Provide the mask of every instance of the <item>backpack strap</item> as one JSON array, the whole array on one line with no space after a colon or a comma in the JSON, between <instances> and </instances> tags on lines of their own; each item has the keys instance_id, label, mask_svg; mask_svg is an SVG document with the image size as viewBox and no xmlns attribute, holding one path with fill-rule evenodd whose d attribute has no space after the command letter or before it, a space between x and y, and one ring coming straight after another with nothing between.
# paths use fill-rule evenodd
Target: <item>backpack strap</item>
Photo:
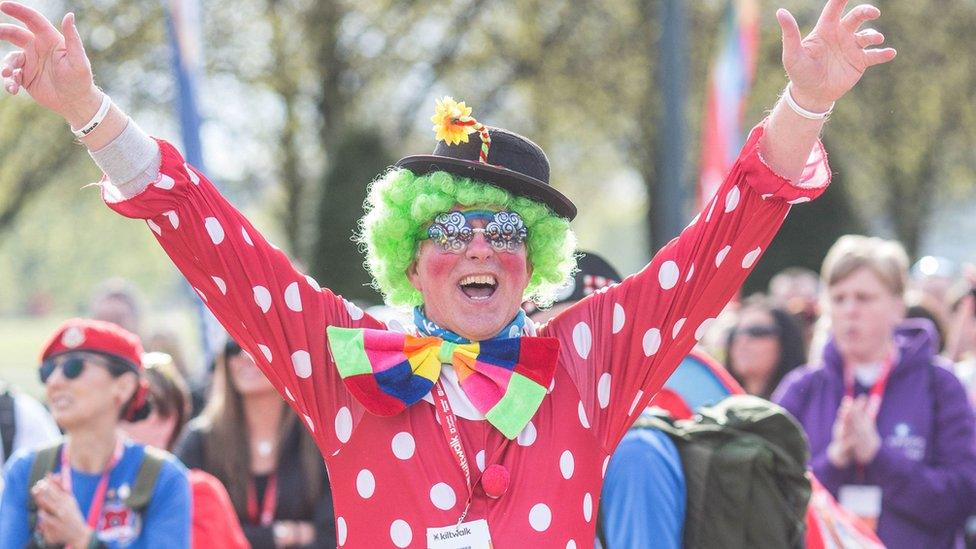
<instances>
[{"instance_id":1,"label":"backpack strap","mask_svg":"<svg viewBox=\"0 0 976 549\"><path fill-rule=\"evenodd\" d=\"M48 474L53 471L62 446L62 441L57 442L37 450L35 457L30 470L27 486L28 492L34 485ZM29 516L29 526L30 532L34 533L37 523L38 509L33 497L28 496L27 500Z\"/></svg>"},{"instance_id":2,"label":"backpack strap","mask_svg":"<svg viewBox=\"0 0 976 549\"><path fill-rule=\"evenodd\" d=\"M0 385L0 438L2 438L3 458L4 462L9 459L13 451L13 447L17 428L16 423L15 403L14 396L5 385Z\"/></svg>"},{"instance_id":3,"label":"backpack strap","mask_svg":"<svg viewBox=\"0 0 976 549\"><path fill-rule=\"evenodd\" d=\"M167 457L166 453L153 447L145 446L144 451L144 456L136 477L132 490L126 500L126 505L132 509L141 512L148 506L153 494L158 476Z\"/></svg>"}]
</instances>

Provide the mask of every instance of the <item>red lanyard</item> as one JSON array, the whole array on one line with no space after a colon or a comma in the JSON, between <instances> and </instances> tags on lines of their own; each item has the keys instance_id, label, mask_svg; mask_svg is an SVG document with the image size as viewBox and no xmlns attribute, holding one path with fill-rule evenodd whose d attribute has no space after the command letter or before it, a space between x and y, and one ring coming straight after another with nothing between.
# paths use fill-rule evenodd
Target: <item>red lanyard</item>
<instances>
[{"instance_id":1,"label":"red lanyard","mask_svg":"<svg viewBox=\"0 0 976 549\"><path fill-rule=\"evenodd\" d=\"M110 473L120 460L124 452L124 446L121 438L117 437L116 447L110 461L103 472L94 493L87 517L87 523L93 530L98 531L98 523L101 516L109 480ZM66 491L72 492L71 471L69 457L69 446L66 442L62 450L61 457L61 472L62 484Z\"/></svg>"},{"instance_id":2,"label":"red lanyard","mask_svg":"<svg viewBox=\"0 0 976 549\"><path fill-rule=\"evenodd\" d=\"M880 374L878 378L868 391L872 419L876 418L877 414L880 409L886 387L894 362L893 358L890 356L882 363ZM845 372L845 397L854 398L854 375L853 371Z\"/></svg>"},{"instance_id":3,"label":"red lanyard","mask_svg":"<svg viewBox=\"0 0 976 549\"><path fill-rule=\"evenodd\" d=\"M253 477L249 480L247 488L247 508L248 518L251 523L267 527L273 523L276 504L277 480L277 473L273 473L269 476L262 500L262 505L259 515L256 493L256 487Z\"/></svg>"},{"instance_id":4,"label":"red lanyard","mask_svg":"<svg viewBox=\"0 0 976 549\"><path fill-rule=\"evenodd\" d=\"M454 414L441 381L437 380L432 393L436 401L435 408L441 427L442 432L459 468L465 476L468 495L464 510L458 520L458 524L462 523L467 514L473 495L469 462L462 443L458 427L457 418Z\"/></svg>"}]
</instances>

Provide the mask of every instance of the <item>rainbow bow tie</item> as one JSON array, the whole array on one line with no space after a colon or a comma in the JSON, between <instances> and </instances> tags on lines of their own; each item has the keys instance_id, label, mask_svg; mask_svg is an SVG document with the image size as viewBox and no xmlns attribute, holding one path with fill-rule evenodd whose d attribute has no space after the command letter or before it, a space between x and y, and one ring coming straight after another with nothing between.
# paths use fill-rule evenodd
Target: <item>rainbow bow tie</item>
<instances>
[{"instance_id":1,"label":"rainbow bow tie","mask_svg":"<svg viewBox=\"0 0 976 549\"><path fill-rule=\"evenodd\" d=\"M430 392L440 373L442 364L451 364L457 374L460 387L485 418L509 439L514 439L534 415L541 403L554 374L560 344L556 338L530 337L501 338L480 342L456 344L435 336L418 337L386 330L341 328L330 326L327 330L328 342L335 364L347 388L368 411L379 416L393 416L421 399Z\"/></svg>"}]
</instances>

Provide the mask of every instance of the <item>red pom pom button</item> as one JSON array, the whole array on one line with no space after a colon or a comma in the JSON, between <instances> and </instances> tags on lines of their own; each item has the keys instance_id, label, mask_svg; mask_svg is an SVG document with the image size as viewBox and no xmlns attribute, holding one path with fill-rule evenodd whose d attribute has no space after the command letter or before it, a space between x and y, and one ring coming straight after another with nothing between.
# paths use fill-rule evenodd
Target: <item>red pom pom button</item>
<instances>
[{"instance_id":1,"label":"red pom pom button","mask_svg":"<svg viewBox=\"0 0 976 549\"><path fill-rule=\"evenodd\" d=\"M506 493L510 482L510 473L504 466L497 464L492 464L487 467L482 476L481 481L482 486L486 494L493 499L497 499Z\"/></svg>"}]
</instances>

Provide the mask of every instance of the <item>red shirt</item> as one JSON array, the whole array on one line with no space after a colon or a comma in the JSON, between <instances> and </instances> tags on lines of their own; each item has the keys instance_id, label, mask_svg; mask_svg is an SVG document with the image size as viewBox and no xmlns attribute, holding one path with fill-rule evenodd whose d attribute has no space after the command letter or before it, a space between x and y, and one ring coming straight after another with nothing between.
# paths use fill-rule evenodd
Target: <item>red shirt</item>
<instances>
[{"instance_id":1,"label":"red shirt","mask_svg":"<svg viewBox=\"0 0 976 549\"><path fill-rule=\"evenodd\" d=\"M518 439L509 441L484 421L460 419L462 443L480 471L486 464L499 463L510 471L510 489L500 499L491 499L477 486L467 520L487 519L495 547L592 547L600 491L609 455L650 399L737 290L782 223L792 203L807 202L822 192L831 176L822 146L815 147L804 186L796 186L772 172L757 154L761 126L753 131L730 175L699 217L655 256L643 270L614 286L589 296L539 330L541 335L559 338L562 347L551 391ZM293 409L305 420L326 460L332 482L338 544L354 547L425 547L427 528L449 526L457 522L466 498L465 480L436 422L434 408L426 400L391 418L372 416L346 391L326 347L326 326L384 328L383 324L301 273L168 144L162 141L162 176L140 194L109 206L126 216L146 219L163 248L232 336L252 356Z\"/></svg>"},{"instance_id":2,"label":"red shirt","mask_svg":"<svg viewBox=\"0 0 976 549\"><path fill-rule=\"evenodd\" d=\"M191 469L188 476L192 492L192 530L191 547L198 548L215 547L231 549L249 549L250 546L245 537L226 489L217 478L199 469Z\"/></svg>"}]
</instances>

